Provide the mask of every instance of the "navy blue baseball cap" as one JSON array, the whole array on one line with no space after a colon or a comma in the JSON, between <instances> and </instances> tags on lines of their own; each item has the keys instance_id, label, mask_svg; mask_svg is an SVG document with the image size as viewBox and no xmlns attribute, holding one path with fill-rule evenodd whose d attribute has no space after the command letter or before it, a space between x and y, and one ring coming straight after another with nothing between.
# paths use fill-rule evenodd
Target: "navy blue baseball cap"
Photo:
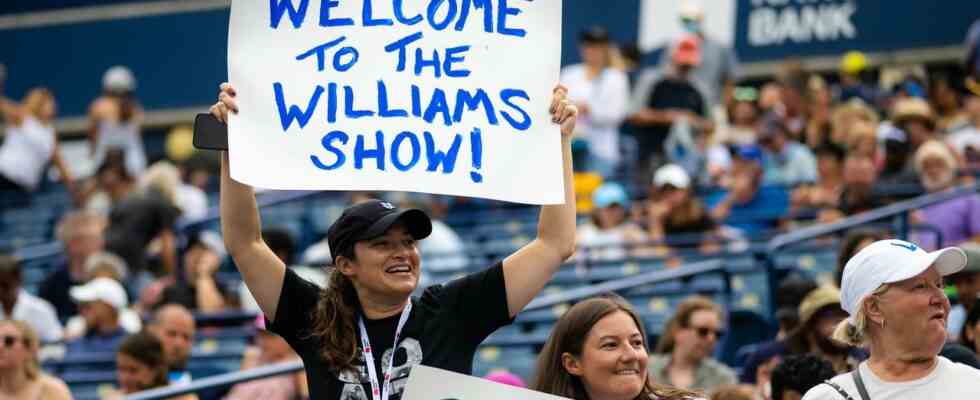
<instances>
[{"instance_id":1,"label":"navy blue baseball cap","mask_svg":"<svg viewBox=\"0 0 980 400\"><path fill-rule=\"evenodd\" d=\"M369 240L384 235L395 223L402 223L410 235L418 241L429 236L432 230L431 220L426 213L418 209L400 209L390 202L379 200L371 200L348 207L329 229L327 235L331 255L334 260L341 254L346 253L359 241Z\"/></svg>"}]
</instances>

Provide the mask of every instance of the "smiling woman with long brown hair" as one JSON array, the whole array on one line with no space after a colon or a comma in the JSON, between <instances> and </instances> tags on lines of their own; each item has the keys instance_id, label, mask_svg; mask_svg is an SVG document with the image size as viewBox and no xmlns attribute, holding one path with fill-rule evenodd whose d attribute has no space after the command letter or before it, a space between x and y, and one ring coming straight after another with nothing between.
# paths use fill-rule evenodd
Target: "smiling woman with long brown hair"
<instances>
[{"instance_id":1,"label":"smiling woman with long brown hair","mask_svg":"<svg viewBox=\"0 0 980 400\"><path fill-rule=\"evenodd\" d=\"M579 400L602 400L695 399L699 397L697 393L656 384L647 372L647 337L641 320L629 304L619 296L611 294L582 301L567 311L557 322L537 361L537 374L531 388L538 391Z\"/></svg>"}]
</instances>

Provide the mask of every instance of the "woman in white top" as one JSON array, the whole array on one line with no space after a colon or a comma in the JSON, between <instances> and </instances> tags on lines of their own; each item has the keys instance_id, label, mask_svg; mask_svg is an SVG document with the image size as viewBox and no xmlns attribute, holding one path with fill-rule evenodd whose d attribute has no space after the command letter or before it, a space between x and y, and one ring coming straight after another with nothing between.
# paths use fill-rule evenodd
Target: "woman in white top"
<instances>
[{"instance_id":1,"label":"woman in white top","mask_svg":"<svg viewBox=\"0 0 980 400\"><path fill-rule=\"evenodd\" d=\"M135 80L131 72L126 67L116 66L109 69L103 77L103 94L91 104L89 112L89 133L90 155L95 166L101 165L109 149L123 150L126 169L130 176L137 177L146 169L147 162L140 130L143 117L142 109L132 92L135 87Z\"/></svg>"},{"instance_id":2,"label":"woman in white top","mask_svg":"<svg viewBox=\"0 0 980 400\"><path fill-rule=\"evenodd\" d=\"M980 371L951 361L938 355L946 340L946 322L951 307L944 291L943 277L960 271L967 262L965 253L959 248L947 248L929 253L913 243L899 240L880 240L864 248L848 261L844 268L841 291L841 306L850 315L836 329L832 338L849 344L868 346L870 358L861 363L855 371L837 376L825 384L818 385L806 393L803 400L876 399L980 399Z\"/></svg>"},{"instance_id":3,"label":"woman in white top","mask_svg":"<svg viewBox=\"0 0 980 400\"><path fill-rule=\"evenodd\" d=\"M626 258L637 245L646 242L646 235L640 227L629 220L629 214L630 200L623 186L614 182L605 182L593 192L592 200L593 210L591 221L577 227L577 242L581 251L577 257L585 257L589 260L621 260Z\"/></svg>"},{"instance_id":4,"label":"woman in white top","mask_svg":"<svg viewBox=\"0 0 980 400\"><path fill-rule=\"evenodd\" d=\"M39 186L49 161L56 167L63 181L71 193L76 193L73 178L62 159L55 130L52 125L57 109L53 94L45 88L33 88L25 97L22 105L0 96L0 107L5 125L6 137L0 150L0 189L12 189L27 193L35 191Z\"/></svg>"},{"instance_id":5,"label":"woman in white top","mask_svg":"<svg viewBox=\"0 0 980 400\"><path fill-rule=\"evenodd\" d=\"M605 177L612 176L620 160L619 137L619 127L626 115L629 93L628 78L624 72L611 66L611 55L610 40L605 30L594 26L580 35L580 52L584 63L567 66L561 70L560 82L568 88L568 98L577 105L579 112L577 136L586 140L589 146L589 163L588 170L596 172Z\"/></svg>"}]
</instances>

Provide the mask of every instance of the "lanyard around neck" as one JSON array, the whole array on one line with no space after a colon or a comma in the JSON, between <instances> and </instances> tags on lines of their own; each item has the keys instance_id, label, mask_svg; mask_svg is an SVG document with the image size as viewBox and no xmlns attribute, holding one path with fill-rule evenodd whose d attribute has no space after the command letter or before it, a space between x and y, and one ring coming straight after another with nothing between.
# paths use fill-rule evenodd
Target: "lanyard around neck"
<instances>
[{"instance_id":1,"label":"lanyard around neck","mask_svg":"<svg viewBox=\"0 0 980 400\"><path fill-rule=\"evenodd\" d=\"M361 336L362 351L371 385L372 391L372 400L388 400L390 393L390 381L394 358L394 352L397 347L401 332L411 312L412 304L410 300L401 313L395 332L392 353L387 366L383 371L384 375L383 383L379 386L379 382L375 368L373 351L365 324L363 316L359 318L359 325Z\"/></svg>"}]
</instances>

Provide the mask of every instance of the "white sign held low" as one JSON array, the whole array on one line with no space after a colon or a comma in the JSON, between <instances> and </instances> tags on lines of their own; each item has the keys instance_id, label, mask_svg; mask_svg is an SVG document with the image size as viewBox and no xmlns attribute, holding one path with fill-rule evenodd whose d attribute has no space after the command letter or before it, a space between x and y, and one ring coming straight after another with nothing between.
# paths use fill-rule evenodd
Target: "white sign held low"
<instances>
[{"instance_id":1,"label":"white sign held low","mask_svg":"<svg viewBox=\"0 0 980 400\"><path fill-rule=\"evenodd\" d=\"M486 380L422 365L417 365L412 368L402 400L442 400L446 399L463 400L568 400L566 398Z\"/></svg>"},{"instance_id":2,"label":"white sign held low","mask_svg":"<svg viewBox=\"0 0 980 400\"><path fill-rule=\"evenodd\" d=\"M248 184L268 189L379 190L411 191L487 198L534 204L555 204L563 201L559 126L551 122L548 107L559 74L562 2L519 0L235 0L232 5L229 33L229 81L235 86L240 113L229 118L229 141L232 178Z\"/></svg>"}]
</instances>

